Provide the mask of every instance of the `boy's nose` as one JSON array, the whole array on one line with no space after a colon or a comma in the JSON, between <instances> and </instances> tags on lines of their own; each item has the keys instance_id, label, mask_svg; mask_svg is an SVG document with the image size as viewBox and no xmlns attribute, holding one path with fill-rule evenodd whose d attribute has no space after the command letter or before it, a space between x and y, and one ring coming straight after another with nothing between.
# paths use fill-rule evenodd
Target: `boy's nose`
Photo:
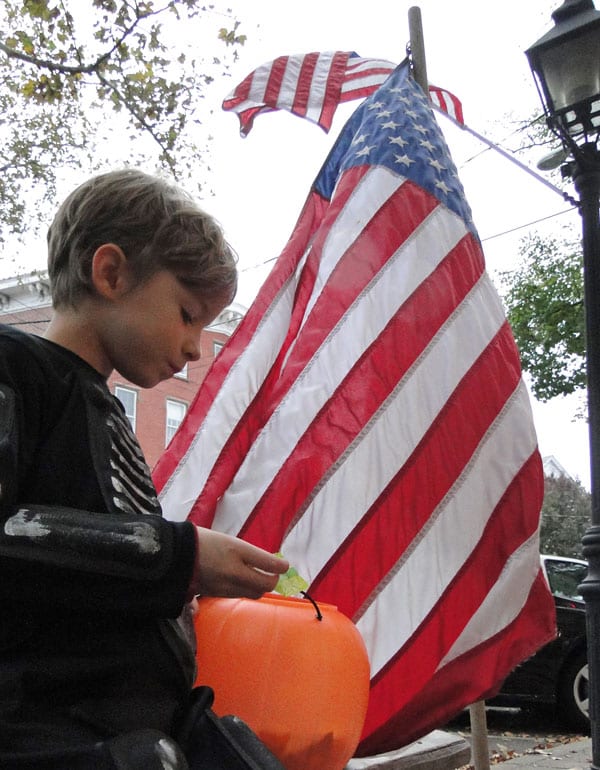
<instances>
[{"instance_id":1,"label":"boy's nose","mask_svg":"<svg viewBox=\"0 0 600 770\"><path fill-rule=\"evenodd\" d=\"M184 347L184 352L185 356L188 361L197 361L200 357L200 340L189 337L185 342Z\"/></svg>"}]
</instances>

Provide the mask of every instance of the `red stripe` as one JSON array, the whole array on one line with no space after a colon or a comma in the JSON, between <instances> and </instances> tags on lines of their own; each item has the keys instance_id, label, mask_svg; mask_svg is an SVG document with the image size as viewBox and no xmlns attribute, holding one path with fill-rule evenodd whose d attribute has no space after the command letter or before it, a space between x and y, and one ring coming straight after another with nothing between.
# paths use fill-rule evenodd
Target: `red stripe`
<instances>
[{"instance_id":1,"label":"red stripe","mask_svg":"<svg viewBox=\"0 0 600 770\"><path fill-rule=\"evenodd\" d=\"M304 56L299 74L292 106L291 111L295 114L301 117L305 116L314 73L319 57L319 53L312 53Z\"/></svg>"},{"instance_id":2,"label":"red stripe","mask_svg":"<svg viewBox=\"0 0 600 770\"><path fill-rule=\"evenodd\" d=\"M429 89L432 94L435 94L439 102L440 108L461 124L464 124L462 105L459 99L451 93L436 86L430 85ZM452 109L449 109L448 100L450 100Z\"/></svg>"},{"instance_id":3,"label":"red stripe","mask_svg":"<svg viewBox=\"0 0 600 770\"><path fill-rule=\"evenodd\" d=\"M487 642L477 646L436 673L420 690L417 697L411 699L404 697L404 680L401 672L394 671L372 687L368 715L360 744L356 752L356 756L368 756L388 751L416 740L446 722L463 708L478 700L483 700L496 694L503 681L512 669L555 636L554 606L543 577L539 572L524 607L512 624ZM427 648L420 647L420 652L426 654ZM399 706L399 698L403 703Z\"/></svg>"},{"instance_id":4,"label":"red stripe","mask_svg":"<svg viewBox=\"0 0 600 770\"><path fill-rule=\"evenodd\" d=\"M254 120L258 114L271 111L271 109L264 106L260 106L258 107L250 108L237 113L240 121L240 132L242 136L246 136L250 131L253 125Z\"/></svg>"},{"instance_id":5,"label":"red stripe","mask_svg":"<svg viewBox=\"0 0 600 770\"><path fill-rule=\"evenodd\" d=\"M536 451L517 474L493 513L477 546L423 623L383 669L371 681L371 703L365 723L364 736L379 728L378 721L386 710L378 705L395 700L399 711L414 698L418 699L420 690L435 673L440 661L449 650L497 580L512 553L536 531L543 493L539 479L541 459ZM522 657L511 661L513 665L507 669L500 667L494 671L493 683L503 679ZM536 632L523 646L539 646L539 636ZM476 680L478 673L469 669L466 675ZM548 635L545 629L541 637L547 641ZM483 688L478 682L479 692L488 688L491 684ZM435 581L435 570L431 574ZM423 581L429 577L423 574ZM458 710L455 702L454 713Z\"/></svg>"},{"instance_id":6,"label":"red stripe","mask_svg":"<svg viewBox=\"0 0 600 770\"><path fill-rule=\"evenodd\" d=\"M252 72L244 78L244 79L235 89L232 97L224 100L222 106L224 110L230 110L235 108L239 104L247 99L249 95L254 77L255 71Z\"/></svg>"},{"instance_id":7,"label":"red stripe","mask_svg":"<svg viewBox=\"0 0 600 770\"><path fill-rule=\"evenodd\" d=\"M340 101L341 86L344 80L349 53L345 52L336 52L333 58L328 76L327 83L318 124L326 131L330 129L336 109Z\"/></svg>"},{"instance_id":8,"label":"red stripe","mask_svg":"<svg viewBox=\"0 0 600 770\"><path fill-rule=\"evenodd\" d=\"M311 594L322 601L334 601L340 610L356 621L387 575L395 566L465 467L483 436L519 382L518 358L509 328L506 324L464 378L408 461L345 542L330 558L327 564L311 585ZM366 553L377 553L377 559L366 560L361 556ZM483 387L487 398L478 402ZM457 435L461 436L460 444L454 441ZM477 411L469 407L476 403Z\"/></svg>"},{"instance_id":9,"label":"red stripe","mask_svg":"<svg viewBox=\"0 0 600 770\"><path fill-rule=\"evenodd\" d=\"M272 64L271 69L265 90L263 101L268 107L277 108L280 95L281 84L285 73L288 61L290 57L286 56L282 56L274 60Z\"/></svg>"},{"instance_id":10,"label":"red stripe","mask_svg":"<svg viewBox=\"0 0 600 770\"><path fill-rule=\"evenodd\" d=\"M264 105L252 107L239 111L236 108L248 99L252 86L256 71L252 71L235 89L233 95L222 102L222 110L233 110L238 116L240 124L240 130L242 135L247 135L251 129L254 120L257 115L265 110Z\"/></svg>"},{"instance_id":11,"label":"red stripe","mask_svg":"<svg viewBox=\"0 0 600 770\"><path fill-rule=\"evenodd\" d=\"M348 83L354 80L369 77L380 75L388 76L393 71L393 67L378 66L360 70L349 67L343 82ZM376 86L373 90L375 90L380 86Z\"/></svg>"},{"instance_id":12,"label":"red stripe","mask_svg":"<svg viewBox=\"0 0 600 770\"><path fill-rule=\"evenodd\" d=\"M430 87L430 92L433 92L436 96L438 105L443 111L448 112L448 106L445 99L443 92L438 89L431 89Z\"/></svg>"},{"instance_id":13,"label":"red stripe","mask_svg":"<svg viewBox=\"0 0 600 770\"><path fill-rule=\"evenodd\" d=\"M439 203L435 198L411 182L406 181L381 207L338 261L304 325L299 335L294 334L296 340L293 352L277 385L274 396L278 402L288 390L315 353L358 296L378 274L390 258ZM362 180L368 170L365 166L351 168L345 173L314 242L308 262L311 270L317 271L326 241L336 226L336 222L343 207L351 195L357 195L362 184L369 184L370 180ZM368 190L360 193L368 196Z\"/></svg>"},{"instance_id":14,"label":"red stripe","mask_svg":"<svg viewBox=\"0 0 600 770\"><path fill-rule=\"evenodd\" d=\"M434 274L420 285L353 369L301 439L281 470L273 480L262 499L248 518L240 534L250 541L272 550L279 547L286 531L310 503L313 490L358 434L430 341L431 337L444 322L478 279L483 268L480 252L472 238L468 236L467 243L455 248ZM318 335L325 324L323 316L341 289L333 286L323 298L322 313L315 312L313 323L318 345L322 341ZM378 256L392 255L397 247L396 242L389 242ZM335 602L345 613L351 615L340 596L336 595ZM424 323L421 307L431 308L431 313ZM358 241L354 248L357 254L368 253ZM298 360L307 360L305 351L298 349ZM280 511L281 518L275 521L270 513L274 510ZM344 265L335 278L343 281ZM403 241L405 233L397 232L398 240ZM362 289L363 279L355 289L356 294ZM311 591L317 590L318 581L311 586ZM306 456L311 458L310 464L303 461Z\"/></svg>"},{"instance_id":15,"label":"red stripe","mask_svg":"<svg viewBox=\"0 0 600 770\"><path fill-rule=\"evenodd\" d=\"M340 93L340 103L368 97L378 89L381 85L375 85L373 86L367 86L360 88L344 91Z\"/></svg>"}]
</instances>

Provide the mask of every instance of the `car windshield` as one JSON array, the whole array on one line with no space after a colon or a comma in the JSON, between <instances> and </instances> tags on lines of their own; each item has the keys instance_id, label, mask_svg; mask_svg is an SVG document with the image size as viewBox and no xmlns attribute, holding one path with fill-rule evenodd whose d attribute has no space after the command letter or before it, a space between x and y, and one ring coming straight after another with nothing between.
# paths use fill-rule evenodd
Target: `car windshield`
<instances>
[{"instance_id":1,"label":"car windshield","mask_svg":"<svg viewBox=\"0 0 600 770\"><path fill-rule=\"evenodd\" d=\"M583 581L587 572L587 565L571 561L554 560L546 559L545 564L546 572L552 593L556 596L561 598L582 601L582 597L578 587Z\"/></svg>"}]
</instances>

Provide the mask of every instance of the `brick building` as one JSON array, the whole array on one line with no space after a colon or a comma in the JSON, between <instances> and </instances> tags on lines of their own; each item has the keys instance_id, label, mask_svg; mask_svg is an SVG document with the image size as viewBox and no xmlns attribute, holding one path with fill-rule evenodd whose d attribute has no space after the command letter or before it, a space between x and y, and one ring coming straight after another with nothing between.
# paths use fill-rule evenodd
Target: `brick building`
<instances>
[{"instance_id":1,"label":"brick building","mask_svg":"<svg viewBox=\"0 0 600 770\"><path fill-rule=\"evenodd\" d=\"M202 334L200 343L201 355L199 361L189 362L180 373L150 389L139 388L114 371L108 381L109 388L121 401L139 440L149 465L153 467L182 420L212 362L245 313L245 308L237 303L231 303ZM52 311L48 280L45 273L0 280L0 323L14 326L34 334L43 334L50 320Z\"/></svg>"}]
</instances>

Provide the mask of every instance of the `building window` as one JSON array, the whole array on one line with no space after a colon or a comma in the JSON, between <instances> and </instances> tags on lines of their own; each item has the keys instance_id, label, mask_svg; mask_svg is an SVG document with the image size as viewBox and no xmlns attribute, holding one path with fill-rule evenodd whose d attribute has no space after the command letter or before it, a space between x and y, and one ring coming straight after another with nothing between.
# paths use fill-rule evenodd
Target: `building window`
<instances>
[{"instance_id":1,"label":"building window","mask_svg":"<svg viewBox=\"0 0 600 770\"><path fill-rule=\"evenodd\" d=\"M186 363L182 369L178 372L177 372L173 375L174 377L187 380L188 378L188 363Z\"/></svg>"},{"instance_id":2,"label":"building window","mask_svg":"<svg viewBox=\"0 0 600 770\"><path fill-rule=\"evenodd\" d=\"M213 341L213 356L216 357L224 346L224 343L215 341Z\"/></svg>"},{"instance_id":3,"label":"building window","mask_svg":"<svg viewBox=\"0 0 600 770\"><path fill-rule=\"evenodd\" d=\"M183 402L166 399L166 428L165 447L169 443L183 420L188 406Z\"/></svg>"},{"instance_id":4,"label":"building window","mask_svg":"<svg viewBox=\"0 0 600 770\"><path fill-rule=\"evenodd\" d=\"M137 391L120 386L115 386L115 395L123 405L126 415L128 418L132 428L135 432L136 423Z\"/></svg>"}]
</instances>

